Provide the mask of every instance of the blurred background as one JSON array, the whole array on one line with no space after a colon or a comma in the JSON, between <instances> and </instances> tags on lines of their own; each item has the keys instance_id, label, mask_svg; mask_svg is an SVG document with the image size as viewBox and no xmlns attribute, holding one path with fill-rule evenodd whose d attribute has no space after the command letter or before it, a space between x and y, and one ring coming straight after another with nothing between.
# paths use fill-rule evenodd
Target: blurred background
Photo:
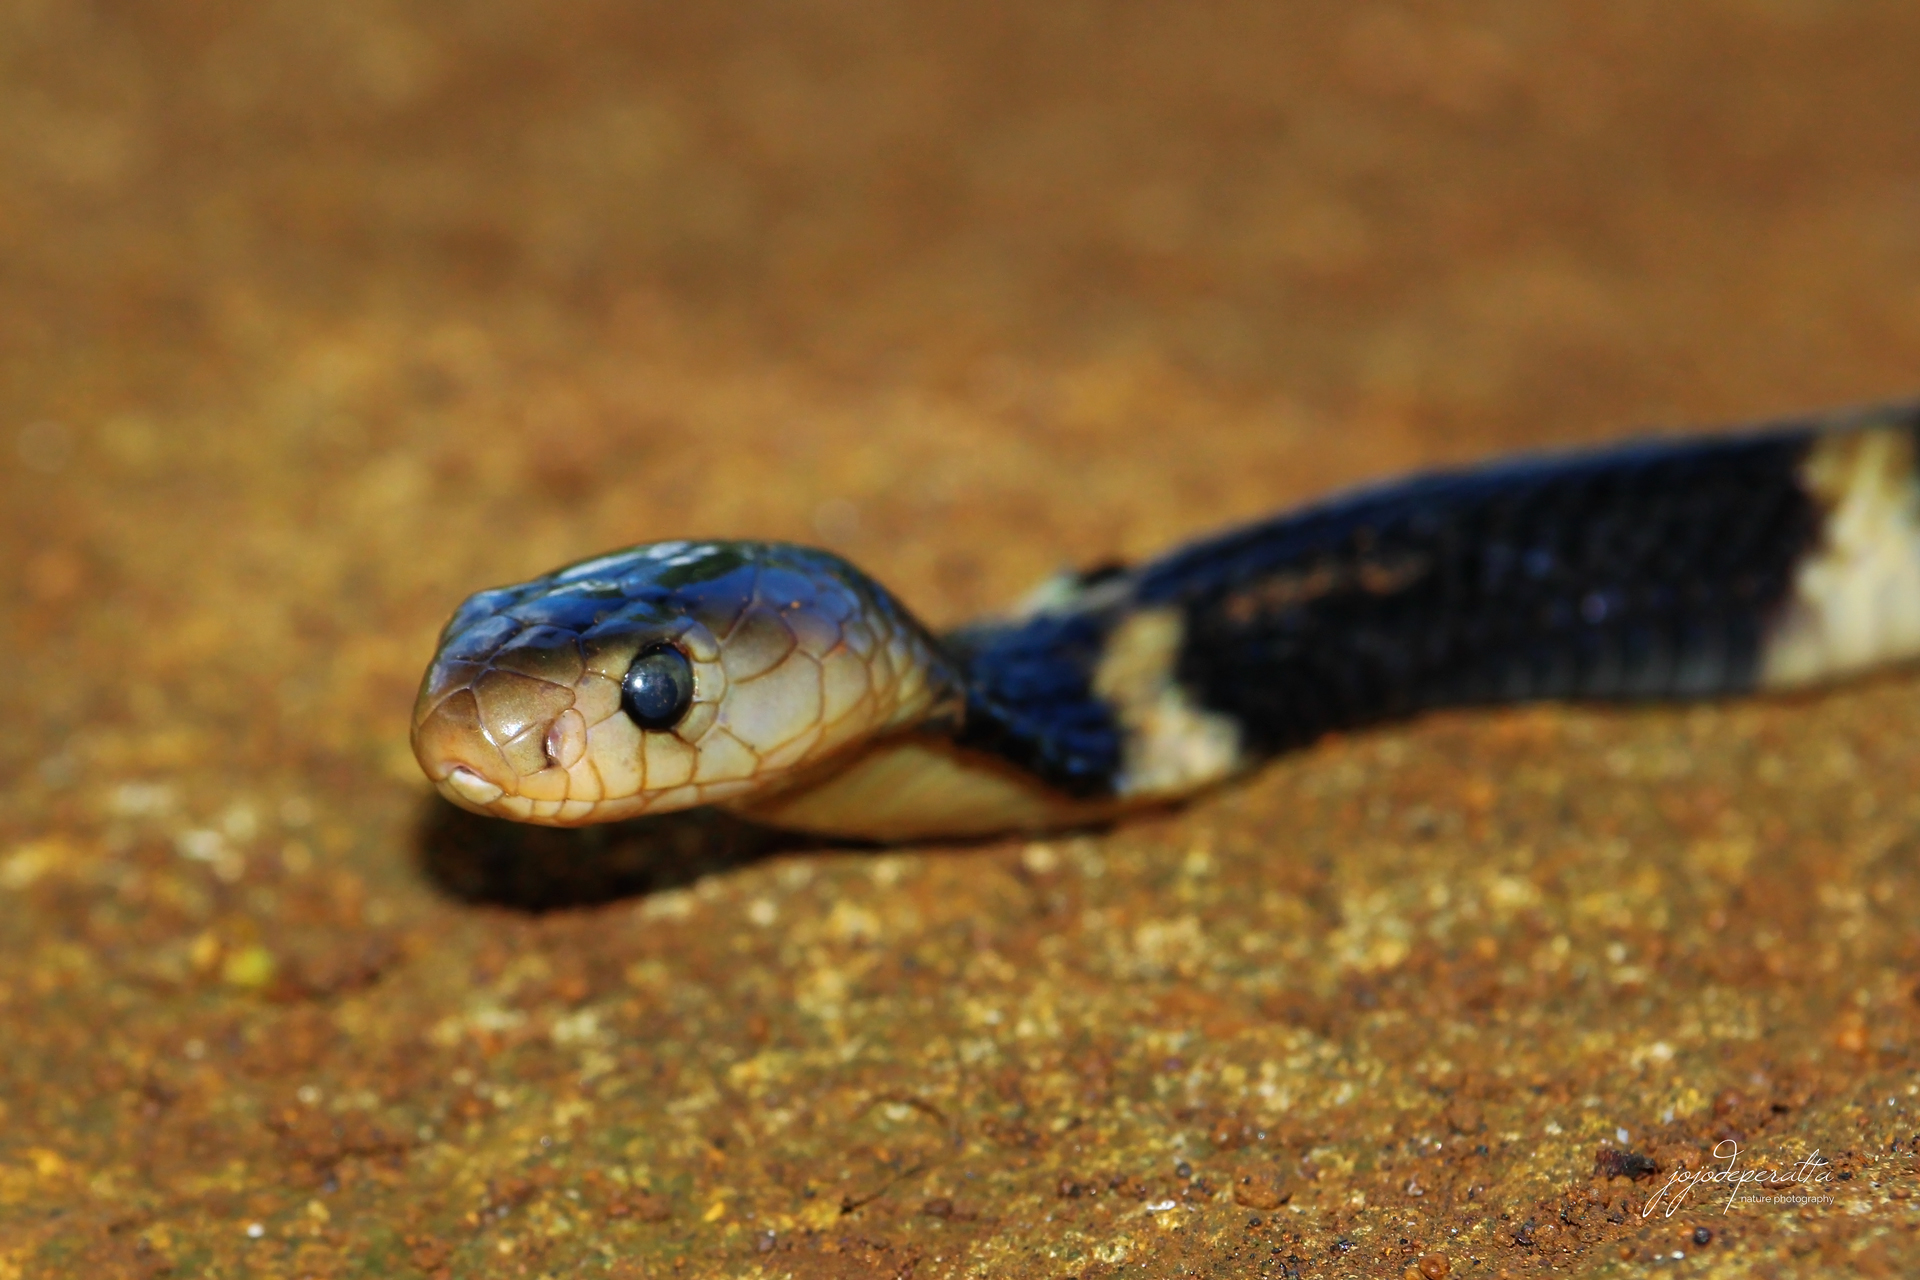
<instances>
[{"instance_id":1,"label":"blurred background","mask_svg":"<svg viewBox=\"0 0 1920 1280\"><path fill-rule=\"evenodd\" d=\"M1661 5L1499 6L1466 25L1443 8L1365 5L875 6L801 3L736 7L363 4L138 8L23 2L5 18L0 341L17 623L38 714L155 728L176 695L290 738L391 737L431 629L461 593L615 544L688 534L799 537L851 553L941 623L998 603L1063 563L1150 552L1182 536L1406 464L1884 395L1910 386L1920 327L1920 171L1908 71L1914 39L1897 6L1769 2L1708 5L1680 24ZM48 640L78 627L139 630L139 666L180 679L132 702Z\"/></svg>"},{"instance_id":2,"label":"blurred background","mask_svg":"<svg viewBox=\"0 0 1920 1280\"><path fill-rule=\"evenodd\" d=\"M1061 565L1145 555L1199 532L1401 468L1896 395L1920 383L1920 13L1874 0L1443 4L780 2L703 5L400 0L140 5L19 0L0 11L0 1010L0 1238L0 1277L37 1266L265 1266L325 1274L481 1274L464 1266L664 1265L838 1239L806 1210L855 1108L753 1174L729 1172L675 1052L746 1062L769 1044L810 1065L783 1088L842 1088L846 1024L774 1020L856 952L889 972L925 920L973 916L1006 956L1040 943L1014 874L1056 865L1019 848L899 861L801 859L702 881L707 891L542 918L464 903L421 869L418 828L437 820L404 742L410 697L439 625L463 594L617 545L678 535L777 537L825 544L861 563L937 626L1001 605ZM1068 1156L980 1140L1043 1171L981 1166L996 1191L922 1188L857 1266L930 1273L1058 1244L1038 1222ZM1245 883L1308 905L1287 934L1326 940L1351 914L1307 927L1328 888L1274 871L1270 838L1325 792L1309 763L1219 812L1140 835L1139 876L1100 889L1135 943L1184 847L1243 847ZM620 1062L626 1100L588 1103L628 1146L540 1182L525 1170L595 1074L577 1055L631 1053L649 1036L681 1048ZM1056 1063L1161 1061L1146 1021L1095 976ZM606 1205L626 1244L551 1227L477 1235L480 1210L563 1200ZM911 1047L984 1025L944 999L867 1015L868 1040ZM1499 768L1413 730L1438 772L1393 774L1437 813ZM954 1084L935 1110L957 1134L1013 1107L1014 1085ZM1150 1116L1113 1142L1153 1166L1210 1102ZM549 1119L523 1122L471 1091L502 1052ZM829 920L811 970L763 939L773 919ZM1290 1250L1366 1234L1330 1208L1301 1215ZM686 962L730 1008L661 1011ZM1278 925L1208 917L1204 895L1191 947ZM1355 901L1426 873L1360 861ZM861 1087L928 1098L904 1057ZM873 1168L917 1169L898 1134L871 1141ZM784 1261L854 1275L856 1246ZM1271 995L1271 967L1244 975L1249 1009ZM1243 1247L1195 1234L1189 1262ZM702 917L713 894L761 912ZM992 967L953 979L1027 987Z\"/></svg>"}]
</instances>

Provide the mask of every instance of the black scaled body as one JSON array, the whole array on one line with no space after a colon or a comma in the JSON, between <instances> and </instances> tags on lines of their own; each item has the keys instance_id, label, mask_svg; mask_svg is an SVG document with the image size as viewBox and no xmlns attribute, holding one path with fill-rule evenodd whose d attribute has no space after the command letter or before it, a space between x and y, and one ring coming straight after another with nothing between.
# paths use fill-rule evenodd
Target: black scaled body
<instances>
[{"instance_id":1,"label":"black scaled body","mask_svg":"<svg viewBox=\"0 0 1920 1280\"><path fill-rule=\"evenodd\" d=\"M1076 796L1112 791L1129 732L1096 679L1122 625L1146 611L1171 610L1182 627L1170 680L1196 708L1234 723L1246 764L1334 731L1430 708L1548 698L1686 698L1752 689L1768 634L1792 591L1797 570L1820 543L1827 514L1806 483L1806 463L1814 444L1861 423L1913 434L1920 412L1909 406L1717 437L1644 440L1605 450L1525 457L1376 486L1193 543L1115 577L1105 574L1031 616L954 637L971 695L966 740L1006 757Z\"/></svg>"}]
</instances>

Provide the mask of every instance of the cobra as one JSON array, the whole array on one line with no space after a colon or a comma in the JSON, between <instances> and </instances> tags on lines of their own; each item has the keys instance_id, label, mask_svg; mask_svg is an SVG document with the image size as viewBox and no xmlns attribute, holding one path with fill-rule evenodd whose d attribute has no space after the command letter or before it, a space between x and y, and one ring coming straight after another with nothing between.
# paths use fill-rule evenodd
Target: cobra
<instances>
[{"instance_id":1,"label":"cobra","mask_svg":"<svg viewBox=\"0 0 1920 1280\"><path fill-rule=\"evenodd\" d=\"M1920 654L1920 403L1415 475L1204 539L1140 566L1061 576L1008 615L937 636L873 579L830 552L771 542L665 542L618 551L468 598L445 628L413 712L413 748L427 775L454 804L503 818L568 827L715 804L781 827L893 842L1080 825L1192 796L1327 733L1444 706L1554 699L1687 699L1804 686Z\"/></svg>"}]
</instances>

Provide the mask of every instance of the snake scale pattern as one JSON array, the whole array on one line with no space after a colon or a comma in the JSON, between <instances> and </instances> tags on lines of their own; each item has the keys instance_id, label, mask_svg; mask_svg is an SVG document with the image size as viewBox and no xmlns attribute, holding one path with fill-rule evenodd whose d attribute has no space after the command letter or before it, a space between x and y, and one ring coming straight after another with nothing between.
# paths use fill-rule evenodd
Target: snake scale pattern
<instances>
[{"instance_id":1,"label":"snake scale pattern","mask_svg":"<svg viewBox=\"0 0 1920 1280\"><path fill-rule=\"evenodd\" d=\"M713 804L787 828L888 842L1100 823L1135 807L1183 800L1327 733L1439 707L1549 699L1687 699L1813 685L1920 653L1920 404L1901 404L1580 452L1526 456L1382 484L1199 541L1145 564L1053 579L1013 613L937 636L859 569L825 551L774 542L671 542L628 548L468 598L445 628L413 713L413 747L425 772L454 804L504 818L566 827Z\"/></svg>"}]
</instances>

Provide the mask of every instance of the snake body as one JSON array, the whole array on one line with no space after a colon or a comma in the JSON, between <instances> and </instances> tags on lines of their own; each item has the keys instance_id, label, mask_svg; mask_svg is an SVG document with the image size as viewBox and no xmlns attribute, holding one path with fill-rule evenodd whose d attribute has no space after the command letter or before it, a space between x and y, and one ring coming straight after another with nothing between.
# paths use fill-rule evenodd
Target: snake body
<instances>
[{"instance_id":1,"label":"snake body","mask_svg":"<svg viewBox=\"0 0 1920 1280\"><path fill-rule=\"evenodd\" d=\"M713 804L780 826L880 841L962 836L1100 822L1130 808L1184 799L1329 732L1439 707L1546 699L1683 699L1810 685L1920 653L1920 403L1415 475L1204 539L1145 564L1057 578L1012 614L937 636L862 571L830 552L775 542L668 542L630 548L469 597L448 623L415 705L412 745L427 775L454 804L501 817L566 827Z\"/></svg>"}]
</instances>

